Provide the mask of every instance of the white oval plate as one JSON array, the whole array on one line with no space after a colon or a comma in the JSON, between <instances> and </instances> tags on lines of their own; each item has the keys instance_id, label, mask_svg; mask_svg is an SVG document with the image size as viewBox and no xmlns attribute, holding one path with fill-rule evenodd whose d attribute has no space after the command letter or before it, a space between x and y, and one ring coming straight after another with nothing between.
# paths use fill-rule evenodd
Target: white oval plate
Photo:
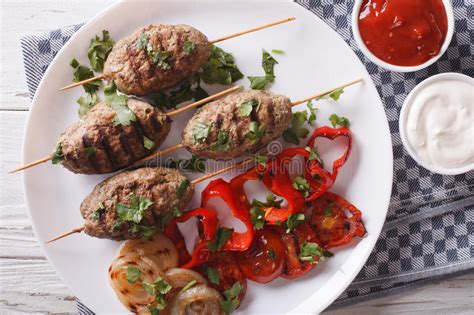
<instances>
[{"instance_id":1,"label":"white oval plate","mask_svg":"<svg viewBox=\"0 0 474 315\"><path fill-rule=\"evenodd\" d=\"M119 2L106 10L81 28L57 55L45 74L34 98L26 128L23 152L23 162L31 161L50 153L58 136L68 125L78 120L76 99L85 93L79 88L65 92L57 92L58 88L72 81L72 71L68 63L74 56L83 64L88 64L86 54L90 39L104 29L109 30L114 40L126 35L137 28L150 23L190 24L202 31L211 39L291 16L297 17L296 21L223 42L219 46L235 55L240 69L247 75L261 75L261 49L282 49L286 54L274 56L280 63L276 67L276 81L270 90L289 96L293 101L360 77L364 77L364 83L347 89L338 103L323 101L316 103L319 108L318 121L320 125L327 124L327 118L332 112L349 117L355 137L353 153L332 190L343 195L362 210L368 233L367 237L346 247L335 250L335 257L327 260L305 277L291 281L279 279L265 286L249 282L248 294L238 312L250 314L276 313L318 313L332 303L352 281L362 267L373 248L385 219L391 191L393 156L388 125L381 101L374 85L364 67L353 52L337 34L310 12L289 1L238 1L232 0L168 1ZM75 175L58 166L46 164L24 172L23 180L25 195L34 230L41 244L52 237L78 226L83 222L78 209L82 200L104 176ZM127 312L115 296L108 282L107 269L114 256L119 243L91 238L86 235L75 235L44 247L47 257L59 274L75 295L94 311L100 313ZM161 148L166 148L179 142L181 130L192 113L188 113L175 120L171 134ZM206 182L198 185L195 197L187 209L198 206L201 190L206 186ZM188 154L182 151L174 153L175 157ZM248 79L237 82L248 87ZM224 178L229 179L232 175L228 174Z\"/></svg>"}]
</instances>

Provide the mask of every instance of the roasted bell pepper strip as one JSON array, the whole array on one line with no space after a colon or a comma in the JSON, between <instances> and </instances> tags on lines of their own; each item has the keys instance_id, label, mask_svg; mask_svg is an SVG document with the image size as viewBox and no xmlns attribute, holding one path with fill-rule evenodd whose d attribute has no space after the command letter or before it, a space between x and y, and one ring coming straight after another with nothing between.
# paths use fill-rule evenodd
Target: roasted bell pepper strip
<instances>
[{"instance_id":1,"label":"roasted bell pepper strip","mask_svg":"<svg viewBox=\"0 0 474 315\"><path fill-rule=\"evenodd\" d=\"M318 161L314 160L309 160L310 154L305 148L297 147L289 148L284 150L277 156L277 160L279 160L279 165L283 166L290 163L293 158L297 155L303 156L305 159L305 177L312 190L310 194L306 197L306 201L310 201L314 200L323 194L331 187L334 182L330 173L324 169L322 165Z\"/></svg>"},{"instance_id":2,"label":"roasted bell pepper strip","mask_svg":"<svg viewBox=\"0 0 474 315\"><path fill-rule=\"evenodd\" d=\"M210 182L207 187L203 190L201 200L201 207L206 207L210 199L215 198L221 198L229 207L233 216L241 221L246 227L246 232L240 233L234 231L223 247L224 250L239 251L245 251L250 245L253 239L254 231L249 212L249 208L246 203L241 201L238 194L234 192L230 184L222 179L217 179Z\"/></svg>"},{"instance_id":3,"label":"roasted bell pepper strip","mask_svg":"<svg viewBox=\"0 0 474 315\"><path fill-rule=\"evenodd\" d=\"M193 210L185 212L181 217L174 218L169 224L165 231L165 235L174 241L179 239L178 235L182 236L177 226L178 223L185 222L192 217L197 217L201 224L200 235L201 237L194 248L190 260L180 267L189 269L195 266L205 263L209 259L210 250L206 245L215 238L219 224L217 213L212 210L204 208L198 208ZM180 245L180 251L187 250ZM186 256L187 255L181 254L180 255Z\"/></svg>"},{"instance_id":4,"label":"roasted bell pepper strip","mask_svg":"<svg viewBox=\"0 0 474 315\"><path fill-rule=\"evenodd\" d=\"M356 236L362 237L366 234L366 230L362 222L362 213L356 207L340 196L331 192L327 192L322 196L314 201L310 222L320 241L325 249L341 246L347 244ZM351 216L347 216L347 211Z\"/></svg>"},{"instance_id":5,"label":"roasted bell pepper strip","mask_svg":"<svg viewBox=\"0 0 474 315\"><path fill-rule=\"evenodd\" d=\"M332 180L335 181L340 169L345 163L349 157L352 149L352 133L349 129L345 128L337 128L337 129L326 126L322 126L324 127L317 128L313 133L310 138L308 142L308 146L313 147L315 146L316 139L322 137L332 140L339 137L344 137L348 138L348 145L346 150L340 158L335 160L333 164L331 176Z\"/></svg>"}]
</instances>

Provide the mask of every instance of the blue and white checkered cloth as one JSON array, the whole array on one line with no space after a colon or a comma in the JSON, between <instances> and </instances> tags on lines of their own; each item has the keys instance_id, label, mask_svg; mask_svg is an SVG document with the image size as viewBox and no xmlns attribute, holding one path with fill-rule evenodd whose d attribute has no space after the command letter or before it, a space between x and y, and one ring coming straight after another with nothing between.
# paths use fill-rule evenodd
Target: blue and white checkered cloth
<instances>
[{"instance_id":1,"label":"blue and white checkered cloth","mask_svg":"<svg viewBox=\"0 0 474 315\"><path fill-rule=\"evenodd\" d=\"M428 77L443 72L458 72L474 77L474 47L474 3L470 0L453 0L455 23L455 32L450 46L444 56L436 63L426 69L411 73L396 73L382 69L369 61L358 48L352 36L351 25L351 16L353 1L337 0L296 0L301 5L322 19L338 32L366 66L376 85L385 107L392 137L394 160L394 180L391 201L386 223L374 250L363 268L355 280L331 307L346 305L411 287L448 275L474 268L474 172L453 176L447 176L431 173L417 164L404 149L400 138L398 120L401 106L408 93L419 83ZM79 25L56 30L42 35L25 37L21 40L29 92L32 97L43 74L55 55L73 33L80 29ZM80 314L93 314L83 305L78 302L78 309Z\"/></svg>"}]
</instances>

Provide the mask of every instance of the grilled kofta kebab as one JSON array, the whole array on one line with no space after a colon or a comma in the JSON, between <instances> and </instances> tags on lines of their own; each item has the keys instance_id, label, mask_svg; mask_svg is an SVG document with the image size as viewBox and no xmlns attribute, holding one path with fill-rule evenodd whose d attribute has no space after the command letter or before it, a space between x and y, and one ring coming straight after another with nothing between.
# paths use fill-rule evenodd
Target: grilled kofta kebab
<instances>
[{"instance_id":1,"label":"grilled kofta kebab","mask_svg":"<svg viewBox=\"0 0 474 315\"><path fill-rule=\"evenodd\" d=\"M129 166L153 152L166 139L171 127L171 116L178 114L227 94L237 91L241 87L235 86L179 109L165 113L146 102L133 98L127 98L127 107L136 117L135 121L131 121L128 125L116 123L117 112L110 106L104 102L100 102L92 107L81 120L71 125L60 137L52 154L46 157L11 171L10 173L20 171L50 160L55 164L61 163L67 169L75 173L86 174L102 174L114 172Z\"/></svg>"},{"instance_id":2,"label":"grilled kofta kebab","mask_svg":"<svg viewBox=\"0 0 474 315\"><path fill-rule=\"evenodd\" d=\"M179 170L161 167L149 167L121 172L97 184L91 193L85 198L80 207L81 214L85 221L84 225L49 241L48 243L75 233L84 232L93 237L110 239L118 241L130 239L136 239L153 234L163 222L164 218L176 209L182 210L188 205L194 193L194 185L200 182L228 171L236 167L243 166L253 163L253 159L249 159L194 180L190 182Z\"/></svg>"},{"instance_id":3,"label":"grilled kofta kebab","mask_svg":"<svg viewBox=\"0 0 474 315\"><path fill-rule=\"evenodd\" d=\"M128 94L142 96L163 91L176 85L192 75L198 72L208 59L210 52L210 45L221 41L265 28L294 20L294 18L288 18L279 21L227 36L211 41L200 31L188 25L150 25L139 29L130 35L118 41L114 46L104 64L104 71L102 75L69 85L60 90L64 90L97 80L102 79L115 82L119 91Z\"/></svg>"}]
</instances>

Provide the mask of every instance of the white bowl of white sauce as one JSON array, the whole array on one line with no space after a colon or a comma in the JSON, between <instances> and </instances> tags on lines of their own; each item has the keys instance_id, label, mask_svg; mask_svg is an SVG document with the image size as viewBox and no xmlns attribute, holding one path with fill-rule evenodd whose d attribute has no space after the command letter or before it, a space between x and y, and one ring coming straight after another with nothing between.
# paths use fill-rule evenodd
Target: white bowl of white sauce
<instances>
[{"instance_id":1,"label":"white bowl of white sauce","mask_svg":"<svg viewBox=\"0 0 474 315\"><path fill-rule=\"evenodd\" d=\"M417 85L408 95L401 110L399 123L401 139L405 148L414 160L423 167L433 172L446 175L453 175L465 173L474 169L474 79L466 75L455 73L443 73L429 78Z\"/></svg>"}]
</instances>

